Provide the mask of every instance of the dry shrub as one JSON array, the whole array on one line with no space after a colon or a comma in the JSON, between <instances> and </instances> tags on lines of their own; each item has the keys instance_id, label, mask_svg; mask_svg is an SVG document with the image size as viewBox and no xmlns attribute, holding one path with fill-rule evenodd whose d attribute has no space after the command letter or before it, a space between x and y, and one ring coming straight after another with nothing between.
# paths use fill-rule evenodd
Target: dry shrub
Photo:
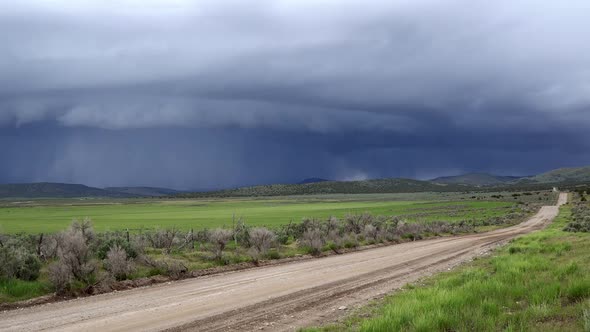
<instances>
[{"instance_id":1,"label":"dry shrub","mask_svg":"<svg viewBox=\"0 0 590 332\"><path fill-rule=\"evenodd\" d=\"M61 262L57 262L52 264L48 267L48 276L50 281L55 289L56 293L63 293L69 290L70 285L73 280L73 275L69 267L65 263Z\"/></svg>"},{"instance_id":2,"label":"dry shrub","mask_svg":"<svg viewBox=\"0 0 590 332\"><path fill-rule=\"evenodd\" d=\"M71 226L70 225L70 230L74 232L79 232L89 244L95 237L95 233L93 227L91 218L87 217L86 217L81 221L80 221L76 219L73 220Z\"/></svg>"},{"instance_id":3,"label":"dry shrub","mask_svg":"<svg viewBox=\"0 0 590 332\"><path fill-rule=\"evenodd\" d=\"M317 255L321 253L322 248L325 244L325 240L321 231L319 228L315 228L305 231L303 234L300 243L302 246L308 249L310 254Z\"/></svg>"},{"instance_id":4,"label":"dry shrub","mask_svg":"<svg viewBox=\"0 0 590 332\"><path fill-rule=\"evenodd\" d=\"M342 248L344 244L344 240L342 236L340 234L338 230L333 230L328 233L327 237L327 241L329 245L330 249L338 253L338 249Z\"/></svg>"},{"instance_id":5,"label":"dry shrub","mask_svg":"<svg viewBox=\"0 0 590 332\"><path fill-rule=\"evenodd\" d=\"M139 259L142 263L153 268L159 274L165 275L170 277L174 279L179 279L183 276L188 272L188 266L184 265L182 261L171 259L155 260L148 256L140 256Z\"/></svg>"},{"instance_id":6,"label":"dry shrub","mask_svg":"<svg viewBox=\"0 0 590 332\"><path fill-rule=\"evenodd\" d=\"M116 280L124 280L133 270L132 262L128 258L127 253L125 249L118 245L114 245L108 252L106 256L105 263L105 267Z\"/></svg>"},{"instance_id":7,"label":"dry shrub","mask_svg":"<svg viewBox=\"0 0 590 332\"><path fill-rule=\"evenodd\" d=\"M275 233L265 228L255 228L249 231L249 241L251 246L249 250L250 255L254 261L258 261L261 257L266 256L269 250L272 246L276 239Z\"/></svg>"},{"instance_id":8,"label":"dry shrub","mask_svg":"<svg viewBox=\"0 0 590 332\"><path fill-rule=\"evenodd\" d=\"M9 278L16 278L27 281L33 281L38 279L41 267L41 263L36 256L23 247L0 247L0 277Z\"/></svg>"},{"instance_id":9,"label":"dry shrub","mask_svg":"<svg viewBox=\"0 0 590 332\"><path fill-rule=\"evenodd\" d=\"M331 216L326 223L327 233L329 234L333 232L338 232L340 229L342 225L340 224L342 224L340 220L333 216Z\"/></svg>"},{"instance_id":10,"label":"dry shrub","mask_svg":"<svg viewBox=\"0 0 590 332\"><path fill-rule=\"evenodd\" d=\"M347 214L344 219L345 227L344 225L346 233L351 233L360 234L363 228L363 226L361 216L357 215L355 215Z\"/></svg>"},{"instance_id":11,"label":"dry shrub","mask_svg":"<svg viewBox=\"0 0 590 332\"><path fill-rule=\"evenodd\" d=\"M371 242L376 242L378 237L379 231L376 227L371 224L367 224L366 226L365 224L363 235L364 233L365 238Z\"/></svg>"},{"instance_id":12,"label":"dry shrub","mask_svg":"<svg viewBox=\"0 0 590 332\"><path fill-rule=\"evenodd\" d=\"M43 237L42 241L39 248L39 255L41 259L48 260L57 258L58 253L63 234L62 232L57 234L47 235Z\"/></svg>"},{"instance_id":13,"label":"dry shrub","mask_svg":"<svg viewBox=\"0 0 590 332\"><path fill-rule=\"evenodd\" d=\"M96 264L92 260L91 252L85 237L82 232L72 229L67 232L64 238L64 241L61 245L58 255L58 260L68 266L74 278L87 284L89 283L92 276L96 269Z\"/></svg>"},{"instance_id":14,"label":"dry shrub","mask_svg":"<svg viewBox=\"0 0 590 332\"><path fill-rule=\"evenodd\" d=\"M70 229L56 238L58 244L57 255L58 261L49 266L49 277L57 292L62 292L68 289L73 280L79 281L86 285L90 285L93 281L95 272L97 269L97 264L92 258L92 253L89 246L89 241L94 238L94 232L91 224L90 219L86 218L83 222L74 221Z\"/></svg>"},{"instance_id":15,"label":"dry shrub","mask_svg":"<svg viewBox=\"0 0 590 332\"><path fill-rule=\"evenodd\" d=\"M209 250L213 253L216 260L221 260L222 256L223 256L223 252L227 244L232 238L233 234L231 230L223 229L214 229L208 234Z\"/></svg>"},{"instance_id":16,"label":"dry shrub","mask_svg":"<svg viewBox=\"0 0 590 332\"><path fill-rule=\"evenodd\" d=\"M153 233L146 233L147 240L151 243L151 247L160 249L164 249L166 253L170 253L174 245L179 241L178 237L181 235L179 230L174 227L170 229L159 230Z\"/></svg>"},{"instance_id":17,"label":"dry shrub","mask_svg":"<svg viewBox=\"0 0 590 332\"><path fill-rule=\"evenodd\" d=\"M418 240L422 238L422 234L424 230L423 226L421 224L400 222L398 225L397 229L397 233L403 238L407 238L413 240L413 241Z\"/></svg>"}]
</instances>

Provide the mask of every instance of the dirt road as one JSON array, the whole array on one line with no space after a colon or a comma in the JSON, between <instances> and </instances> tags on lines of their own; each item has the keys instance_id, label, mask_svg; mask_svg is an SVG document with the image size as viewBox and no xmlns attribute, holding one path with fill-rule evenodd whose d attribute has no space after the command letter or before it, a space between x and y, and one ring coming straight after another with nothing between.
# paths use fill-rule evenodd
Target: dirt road
<instances>
[{"instance_id":1,"label":"dirt road","mask_svg":"<svg viewBox=\"0 0 590 332\"><path fill-rule=\"evenodd\" d=\"M509 239L541 228L558 214L558 206L546 206L526 222L512 227L481 234L433 239L378 248L354 253L187 280L172 283L33 307L25 309L0 313L0 331L127 331L188 330L211 331L253 330L292 331L299 327L333 320L346 313L343 306L350 308L387 293L421 277L445 270L486 251ZM567 200L566 194L560 194L559 205Z\"/></svg>"}]
</instances>

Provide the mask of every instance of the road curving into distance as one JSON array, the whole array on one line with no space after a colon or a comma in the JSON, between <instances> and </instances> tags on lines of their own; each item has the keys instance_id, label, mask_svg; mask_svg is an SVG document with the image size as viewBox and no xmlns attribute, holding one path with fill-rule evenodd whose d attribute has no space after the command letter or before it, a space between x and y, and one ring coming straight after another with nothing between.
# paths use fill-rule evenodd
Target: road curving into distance
<instances>
[{"instance_id":1,"label":"road curving into distance","mask_svg":"<svg viewBox=\"0 0 590 332\"><path fill-rule=\"evenodd\" d=\"M521 224L485 233L432 239L383 247L341 255L227 273L55 303L0 313L0 331L187 331L246 331L250 330L293 331L300 327L332 321L344 315L348 309L364 304L369 300L380 297L408 283L437 272L444 271L485 252L510 239L542 228L558 215L558 206L544 206L536 215ZM558 205L567 202L567 194L561 193Z\"/></svg>"}]
</instances>

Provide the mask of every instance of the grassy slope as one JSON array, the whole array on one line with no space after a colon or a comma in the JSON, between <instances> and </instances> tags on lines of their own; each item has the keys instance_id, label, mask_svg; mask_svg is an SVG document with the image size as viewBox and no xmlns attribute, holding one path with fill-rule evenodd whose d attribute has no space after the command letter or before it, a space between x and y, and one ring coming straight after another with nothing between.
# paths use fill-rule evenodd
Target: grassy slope
<instances>
[{"instance_id":1,"label":"grassy slope","mask_svg":"<svg viewBox=\"0 0 590 332\"><path fill-rule=\"evenodd\" d=\"M133 197L134 195L118 192L114 192L110 191L78 184L50 183L26 183L24 184L0 184L0 198L25 198L41 198L64 197Z\"/></svg>"},{"instance_id":2,"label":"grassy slope","mask_svg":"<svg viewBox=\"0 0 590 332\"><path fill-rule=\"evenodd\" d=\"M0 208L0 231L8 233L23 232L32 233L60 231L67 228L73 218L91 217L97 231L107 230L170 227L174 226L184 229L196 229L231 226L233 213L238 217L243 216L249 225L277 226L287 224L292 220L297 223L304 217L326 218L332 215L341 217L348 213L359 213L368 212L379 215L393 215L414 214L428 208L428 215L411 217L407 219L439 220L443 219L448 221L476 218L477 219L503 215L515 203L505 202L468 201L448 202L401 201L394 201L378 196L374 198L367 198L363 201L288 200L225 200L203 201L188 200L176 201L152 201L148 202L134 201L130 204L90 205L73 206L69 205L57 206L9 207ZM444 208L455 205L464 211L450 215Z\"/></svg>"},{"instance_id":3,"label":"grassy slope","mask_svg":"<svg viewBox=\"0 0 590 332\"><path fill-rule=\"evenodd\" d=\"M568 206L562 208L560 215L548 229L520 238L498 252L496 256L479 259L455 271L442 274L427 280L424 285L413 286L388 298L372 313L373 317L365 320L353 317L343 326L327 327L322 330L399 331L495 331L501 330L514 331L578 331L590 329L590 261L590 234L575 234L561 231L571 215Z\"/></svg>"},{"instance_id":4,"label":"grassy slope","mask_svg":"<svg viewBox=\"0 0 590 332\"><path fill-rule=\"evenodd\" d=\"M563 168L554 170L541 174L535 176L528 179L536 182L555 183L565 181L587 182L590 181L590 165L585 167L567 168Z\"/></svg>"}]
</instances>

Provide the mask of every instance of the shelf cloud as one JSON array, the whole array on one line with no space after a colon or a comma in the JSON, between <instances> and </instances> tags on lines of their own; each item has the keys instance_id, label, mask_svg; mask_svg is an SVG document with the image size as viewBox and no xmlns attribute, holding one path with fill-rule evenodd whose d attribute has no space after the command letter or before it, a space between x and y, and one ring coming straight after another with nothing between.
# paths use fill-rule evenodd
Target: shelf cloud
<instances>
[{"instance_id":1,"label":"shelf cloud","mask_svg":"<svg viewBox=\"0 0 590 332\"><path fill-rule=\"evenodd\" d=\"M421 178L463 171L488 171L506 174L525 174L564 165L590 163L586 134L590 121L590 46L586 41L590 3L583 0L563 2L520 0L501 2L455 0L371 1L334 0L186 1L56 1L26 0L0 6L0 42L4 53L0 60L0 146L5 152L0 168L0 182L31 181L64 181L103 185L145 184L189 188L222 187L259 183L296 181L303 177L318 176L338 179L401 176Z\"/></svg>"}]
</instances>

